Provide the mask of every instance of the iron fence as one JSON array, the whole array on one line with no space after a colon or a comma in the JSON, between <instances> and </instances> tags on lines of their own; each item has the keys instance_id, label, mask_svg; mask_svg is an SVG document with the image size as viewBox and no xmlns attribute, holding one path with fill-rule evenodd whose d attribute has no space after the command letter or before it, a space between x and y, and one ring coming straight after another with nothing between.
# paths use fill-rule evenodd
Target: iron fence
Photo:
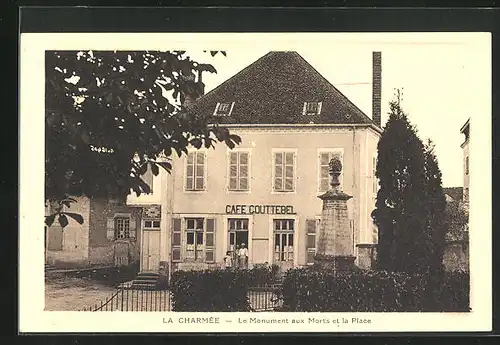
<instances>
[{"instance_id":1,"label":"iron fence","mask_svg":"<svg viewBox=\"0 0 500 345\"><path fill-rule=\"evenodd\" d=\"M108 298L93 305L85 307L82 311L114 311L147 312L159 312L172 311L172 293L168 290L141 289L130 287L121 287ZM283 303L279 295L279 289L275 286L267 286L265 287L253 287L248 290L248 298L251 311L256 312L273 311Z\"/></svg>"}]
</instances>

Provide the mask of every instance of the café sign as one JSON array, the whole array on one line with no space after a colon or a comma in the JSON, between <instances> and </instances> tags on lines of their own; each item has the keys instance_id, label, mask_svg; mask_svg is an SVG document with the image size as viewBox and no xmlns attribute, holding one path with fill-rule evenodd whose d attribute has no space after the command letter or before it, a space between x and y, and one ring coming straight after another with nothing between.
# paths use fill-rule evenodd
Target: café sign
<instances>
[{"instance_id":1,"label":"caf\u00e9 sign","mask_svg":"<svg viewBox=\"0 0 500 345\"><path fill-rule=\"evenodd\" d=\"M226 214L281 214L286 215L290 214L295 214L293 206L289 205L226 205L225 212L226 210Z\"/></svg>"}]
</instances>

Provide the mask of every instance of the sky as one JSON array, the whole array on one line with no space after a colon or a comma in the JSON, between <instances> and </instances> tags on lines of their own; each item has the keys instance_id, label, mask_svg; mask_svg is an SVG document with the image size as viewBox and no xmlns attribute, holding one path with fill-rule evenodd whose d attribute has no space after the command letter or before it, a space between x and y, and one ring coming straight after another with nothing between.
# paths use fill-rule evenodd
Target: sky
<instances>
[{"instance_id":1,"label":"sky","mask_svg":"<svg viewBox=\"0 0 500 345\"><path fill-rule=\"evenodd\" d=\"M389 104L396 88L402 89L403 95L402 105L412 124L416 125L420 138L425 141L429 138L435 143L435 150L442 173L444 187L463 186L462 151L460 147L465 138L460 132L461 128L474 112L473 94L481 90L491 92L481 78L475 73L477 65L484 62L484 52L479 52L471 46L469 39L456 39L452 40L433 40L429 41L401 40L384 41L376 44L372 41L353 41L333 42L326 50L324 44L309 44L301 50L298 46L295 50L356 105L371 118L372 112L371 76L372 72L372 51L377 50L382 52L382 126L387 121ZM271 50L281 50L266 46L260 47L258 45L251 49L228 49L226 58L221 53L213 57L204 52L190 53L193 59L210 63L217 69L217 74L206 73L202 76L208 92Z\"/></svg>"}]
</instances>

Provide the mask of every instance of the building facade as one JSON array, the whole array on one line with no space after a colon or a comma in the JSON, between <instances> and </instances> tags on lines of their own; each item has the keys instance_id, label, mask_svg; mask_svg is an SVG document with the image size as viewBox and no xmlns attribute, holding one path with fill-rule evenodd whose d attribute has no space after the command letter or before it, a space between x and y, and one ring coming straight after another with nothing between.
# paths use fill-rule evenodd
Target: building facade
<instances>
[{"instance_id":1,"label":"building facade","mask_svg":"<svg viewBox=\"0 0 500 345\"><path fill-rule=\"evenodd\" d=\"M75 267L110 266L119 266L131 264L139 260L141 234L140 233L140 223L142 210L130 207L117 201L99 198L75 197L76 203L72 204L70 209L62 210L81 214L84 221L80 224L68 216L68 225L62 229L57 220L49 227L45 227L45 264L70 268ZM46 216L51 214L50 206L45 207Z\"/></svg>"},{"instance_id":2,"label":"building facade","mask_svg":"<svg viewBox=\"0 0 500 345\"><path fill-rule=\"evenodd\" d=\"M319 227L322 203L318 196L328 189L328 162L332 157L338 156L343 164L341 179L342 190L354 197L348 203L349 223L358 265L362 267L370 267L370 250L377 241L377 231L371 217L378 188L375 172L378 141L381 133L380 109L381 58L379 52L373 55L374 114L371 119L342 94L296 52L270 52L190 105L189 111L198 116L208 117L242 138L242 143L232 150L221 143L213 149L191 149L187 155L172 160L172 174L162 171L152 180L153 192L148 195L130 195L127 202L129 206L144 208L154 207L158 210L157 227L148 227L145 219L141 219L141 270L156 271L167 265L172 269L203 269L221 266L223 257L244 243L248 250L249 268L259 264L273 264L285 269L312 264L316 248L316 237Z\"/></svg>"}]
</instances>

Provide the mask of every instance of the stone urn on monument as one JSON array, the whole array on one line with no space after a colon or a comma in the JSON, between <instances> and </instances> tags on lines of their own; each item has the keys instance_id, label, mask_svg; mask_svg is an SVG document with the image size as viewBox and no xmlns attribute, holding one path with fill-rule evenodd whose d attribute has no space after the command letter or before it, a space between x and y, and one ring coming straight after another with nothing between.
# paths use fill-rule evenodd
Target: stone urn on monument
<instances>
[{"instance_id":1,"label":"stone urn on monument","mask_svg":"<svg viewBox=\"0 0 500 345\"><path fill-rule=\"evenodd\" d=\"M318 197L323 200L323 206L315 262L320 268L332 270L346 270L355 268L353 250L353 234L350 228L349 223L347 207L347 201L353 197L345 193L340 188L340 184L339 177L342 171L342 164L339 158L335 157L329 161L330 189L326 192Z\"/></svg>"}]
</instances>

